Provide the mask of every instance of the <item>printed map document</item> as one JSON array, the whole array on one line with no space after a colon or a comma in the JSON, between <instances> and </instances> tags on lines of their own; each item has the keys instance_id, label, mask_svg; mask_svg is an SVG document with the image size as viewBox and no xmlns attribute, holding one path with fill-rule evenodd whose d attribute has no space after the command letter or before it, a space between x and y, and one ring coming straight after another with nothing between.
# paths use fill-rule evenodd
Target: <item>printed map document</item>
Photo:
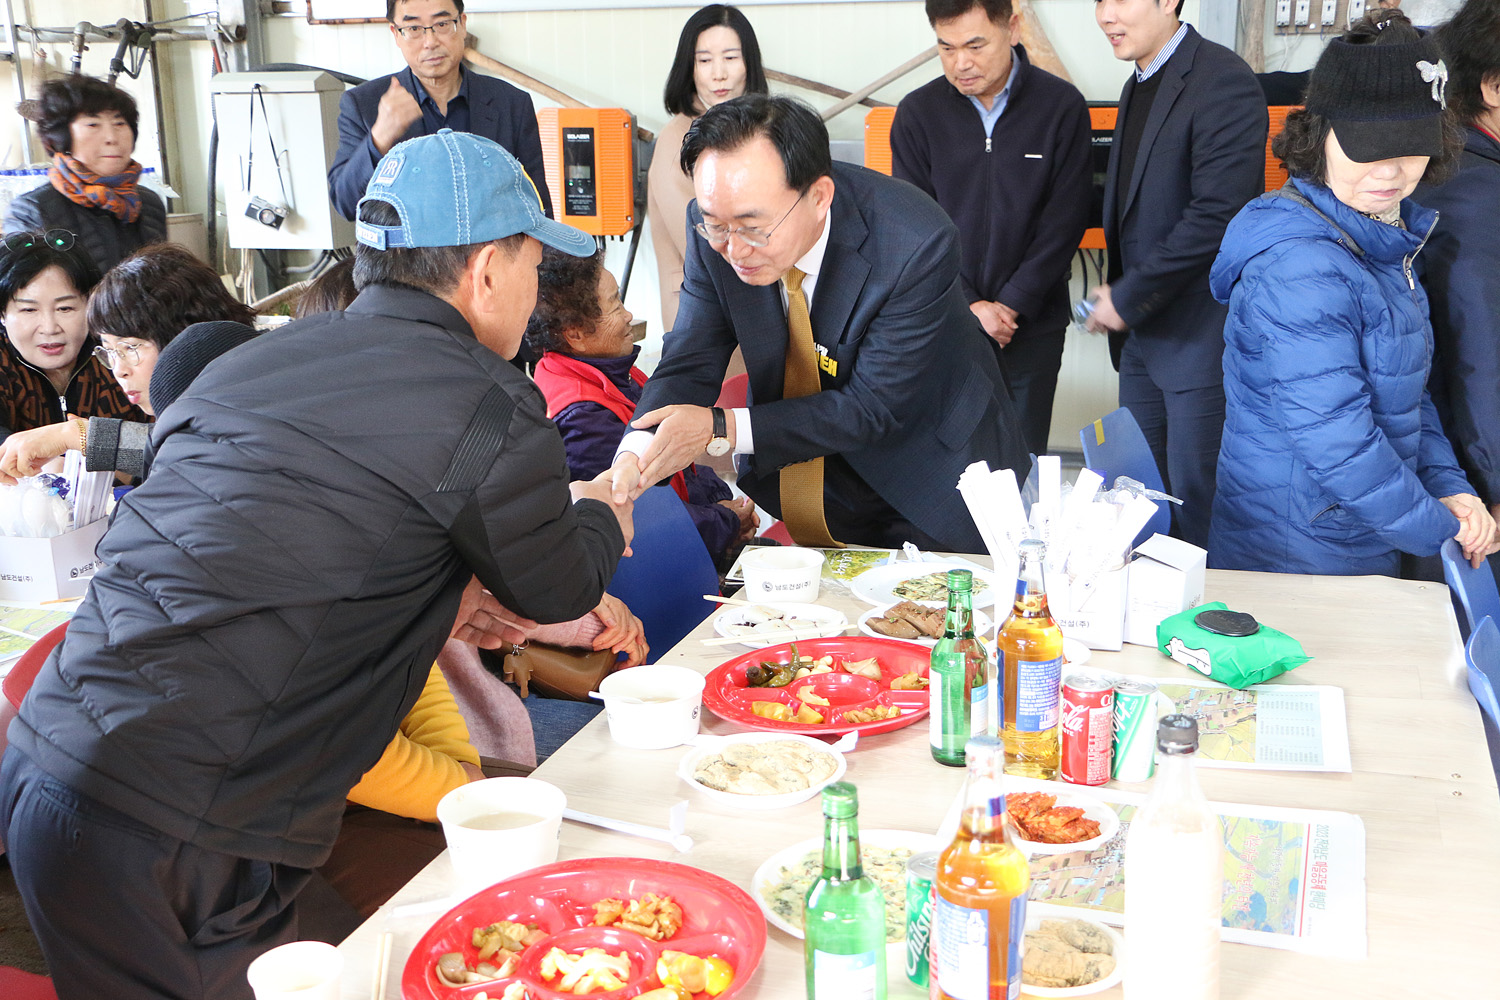
<instances>
[{"instance_id":1,"label":"printed map document","mask_svg":"<svg viewBox=\"0 0 1500 1000\"><path fill-rule=\"evenodd\" d=\"M54 607L43 607L33 604L0 602L0 676L4 675L17 658L50 630L70 619L76 604Z\"/></svg>"},{"instance_id":2,"label":"printed map document","mask_svg":"<svg viewBox=\"0 0 1500 1000\"><path fill-rule=\"evenodd\" d=\"M1158 681L1151 678L1140 678L1158 683L1160 690L1176 703L1176 710L1198 720L1201 747L1197 756L1200 766L1273 770L1351 772L1351 764L1343 689L1329 686L1262 684L1239 690L1205 680L1198 682Z\"/></svg>"}]
</instances>

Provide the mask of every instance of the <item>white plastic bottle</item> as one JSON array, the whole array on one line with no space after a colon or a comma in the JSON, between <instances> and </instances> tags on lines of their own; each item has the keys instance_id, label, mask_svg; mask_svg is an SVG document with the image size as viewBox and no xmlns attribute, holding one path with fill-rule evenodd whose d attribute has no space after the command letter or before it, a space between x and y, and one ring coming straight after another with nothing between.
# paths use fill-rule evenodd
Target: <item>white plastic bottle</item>
<instances>
[{"instance_id":1,"label":"white plastic bottle","mask_svg":"<svg viewBox=\"0 0 1500 1000\"><path fill-rule=\"evenodd\" d=\"M1218 815L1209 807L1196 778L1192 758L1199 745L1196 720L1175 713L1159 720L1157 739L1158 759L1153 789L1130 823L1125 850L1125 965L1123 981L1125 1000L1216 1000L1219 996L1219 960L1223 891L1223 830Z\"/></svg>"}]
</instances>

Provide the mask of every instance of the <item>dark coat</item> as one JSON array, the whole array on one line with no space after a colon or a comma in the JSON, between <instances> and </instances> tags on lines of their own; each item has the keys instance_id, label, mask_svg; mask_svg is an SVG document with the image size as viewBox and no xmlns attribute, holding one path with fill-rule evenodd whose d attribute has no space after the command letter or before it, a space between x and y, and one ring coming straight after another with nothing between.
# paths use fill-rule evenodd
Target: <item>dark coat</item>
<instances>
[{"instance_id":1,"label":"dark coat","mask_svg":"<svg viewBox=\"0 0 1500 1000\"><path fill-rule=\"evenodd\" d=\"M165 241L167 237L166 208L161 198L153 191L143 186L137 188L143 205L136 223L126 223L105 209L80 205L67 198L47 183L19 196L11 202L4 223L4 233L43 232L49 229L60 228L73 232L102 274L143 246Z\"/></svg>"},{"instance_id":2,"label":"dark coat","mask_svg":"<svg viewBox=\"0 0 1500 1000\"><path fill-rule=\"evenodd\" d=\"M520 162L537 189L547 216L553 215L535 111L530 96L508 82L464 68L470 117L470 133L496 141ZM329 197L340 214L352 220L380 156L369 134L377 117L380 100L389 88L394 76L413 97L419 92L410 67L396 73L377 78L348 90L341 96L338 122L339 146L328 176ZM402 141L428 134L424 119L418 118L408 129Z\"/></svg>"},{"instance_id":3,"label":"dark coat","mask_svg":"<svg viewBox=\"0 0 1500 1000\"><path fill-rule=\"evenodd\" d=\"M1157 72L1162 76L1129 178L1118 177L1122 135L1136 81L1133 70L1122 92L1105 188L1104 213L1112 302L1130 332L1109 335L1116 368L1127 336L1136 338L1152 380L1163 390L1180 391L1211 386L1220 380L1225 309L1209 292L1208 275L1229 222L1244 205L1264 191L1264 152L1269 117L1260 86L1247 64L1231 50L1206 40L1190 27L1175 53Z\"/></svg>"},{"instance_id":4,"label":"dark coat","mask_svg":"<svg viewBox=\"0 0 1500 1000\"><path fill-rule=\"evenodd\" d=\"M835 162L831 173L836 189L829 215L831 230L810 309L814 338L836 366L836 375L822 371L822 392L798 399L782 399L788 329L779 286L749 286L702 238L690 239L678 316L636 411L640 414L673 403L713 406L733 348L741 346L749 378L749 401L755 451L737 482L759 505L780 517L780 468L815 457L839 454L882 499L911 523L953 551L982 551L982 541L955 486L964 468L978 459L1025 476L1029 463L994 345L971 312L960 288L957 231L939 206L915 187L858 166ZM696 202L689 206L689 223L702 221Z\"/></svg>"},{"instance_id":5,"label":"dark coat","mask_svg":"<svg viewBox=\"0 0 1500 1000\"><path fill-rule=\"evenodd\" d=\"M421 291L379 286L365 289L346 312L311 316L249 342L213 362L163 414L152 435L156 453L149 478L123 500L98 549L100 567L60 647L43 668L10 731L11 744L70 787L172 836L224 854L308 868L322 864L340 827L347 792L379 757L420 693L454 621L463 587L474 575L508 608L540 622L570 621L595 607L623 549L623 537L607 504L570 500L562 444L533 384L479 341L456 309Z\"/></svg>"},{"instance_id":6,"label":"dark coat","mask_svg":"<svg viewBox=\"0 0 1500 1000\"><path fill-rule=\"evenodd\" d=\"M1059 333L1069 318L1068 281L1072 261L1086 228L1092 188L1089 113L1082 94L1073 85L1031 65L1022 46L1015 45L1012 53L1019 66L1006 106L989 137L973 103L942 76L907 94L898 107L891 131L892 175L917 186L939 203L958 227L961 251L961 278L968 301L1000 301L1021 314L1016 337L1023 338L1033 331Z\"/></svg>"},{"instance_id":7,"label":"dark coat","mask_svg":"<svg viewBox=\"0 0 1500 1000\"><path fill-rule=\"evenodd\" d=\"M1440 212L1439 221L1421 258L1423 282L1429 296L1436 347L1430 389L1444 428L1467 475L1486 505L1500 504L1500 142L1476 129L1469 128L1459 174L1442 186L1420 188L1413 199Z\"/></svg>"},{"instance_id":8,"label":"dark coat","mask_svg":"<svg viewBox=\"0 0 1500 1000\"><path fill-rule=\"evenodd\" d=\"M584 400L572 404L557 412L553 419L563 437L571 480L591 480L611 466L627 425L600 403ZM684 470L685 506L708 550L716 560L722 556L739 531L739 516L719 502L733 498L733 491L710 467L693 464ZM595 358L574 356L573 360L593 366L605 375L613 386L633 405L639 401L642 390L629 375L639 349L627 356L616 358Z\"/></svg>"},{"instance_id":9,"label":"dark coat","mask_svg":"<svg viewBox=\"0 0 1500 1000\"><path fill-rule=\"evenodd\" d=\"M1458 520L1436 498L1470 491L1425 390L1433 350L1425 294L1412 278L1411 265L1436 217L1408 199L1401 207L1406 229L1373 220L1342 204L1326 187L1294 180L1288 188L1312 205L1269 193L1246 207L1230 226L1212 272L1213 293L1229 306L1223 361L1227 417L1222 439L1209 549L1211 564L1218 568L1331 575L1397 574L1400 551L1429 556L1458 531Z\"/></svg>"}]
</instances>

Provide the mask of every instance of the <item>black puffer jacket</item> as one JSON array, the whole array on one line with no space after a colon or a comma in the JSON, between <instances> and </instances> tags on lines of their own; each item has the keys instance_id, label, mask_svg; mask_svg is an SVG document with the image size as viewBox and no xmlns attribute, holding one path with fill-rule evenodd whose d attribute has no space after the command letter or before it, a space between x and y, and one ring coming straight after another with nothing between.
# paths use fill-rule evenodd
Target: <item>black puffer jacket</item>
<instances>
[{"instance_id":1,"label":"black puffer jacket","mask_svg":"<svg viewBox=\"0 0 1500 1000\"><path fill-rule=\"evenodd\" d=\"M338 831L347 792L377 759L416 698L451 627L465 582L475 573L505 606L542 622L570 620L594 608L623 548L623 537L606 504L570 501L563 447L539 393L521 373L479 343L459 313L443 301L412 289L368 288L345 313L319 314L253 341L212 363L162 417L153 434L156 456L149 479L124 500L98 550L102 565L61 647L44 667L9 734L12 744L68 785L179 839L237 856L308 867L322 863Z\"/></svg>"},{"instance_id":2,"label":"black puffer jacket","mask_svg":"<svg viewBox=\"0 0 1500 1000\"><path fill-rule=\"evenodd\" d=\"M141 214L135 223L126 223L104 209L75 204L47 183L17 197L11 204L4 221L4 233L42 232L59 227L74 233L80 246L84 247L102 274L141 247L167 240L166 209L161 197L147 187L138 188L142 202Z\"/></svg>"}]
</instances>

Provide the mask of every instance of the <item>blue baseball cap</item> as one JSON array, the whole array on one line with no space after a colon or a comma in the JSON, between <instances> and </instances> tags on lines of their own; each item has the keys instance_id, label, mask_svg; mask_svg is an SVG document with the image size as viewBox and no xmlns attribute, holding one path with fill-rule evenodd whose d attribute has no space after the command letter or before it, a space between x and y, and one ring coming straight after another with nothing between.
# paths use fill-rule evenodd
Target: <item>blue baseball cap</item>
<instances>
[{"instance_id":1,"label":"blue baseball cap","mask_svg":"<svg viewBox=\"0 0 1500 1000\"><path fill-rule=\"evenodd\" d=\"M446 129L397 144L381 158L359 204L378 200L393 205L401 221L398 226L380 226L356 220L356 241L378 250L408 247L450 247L482 243L524 233L552 247L578 257L592 256L598 250L594 238L578 229L546 218L535 186L517 160L496 142L473 134Z\"/></svg>"}]
</instances>

